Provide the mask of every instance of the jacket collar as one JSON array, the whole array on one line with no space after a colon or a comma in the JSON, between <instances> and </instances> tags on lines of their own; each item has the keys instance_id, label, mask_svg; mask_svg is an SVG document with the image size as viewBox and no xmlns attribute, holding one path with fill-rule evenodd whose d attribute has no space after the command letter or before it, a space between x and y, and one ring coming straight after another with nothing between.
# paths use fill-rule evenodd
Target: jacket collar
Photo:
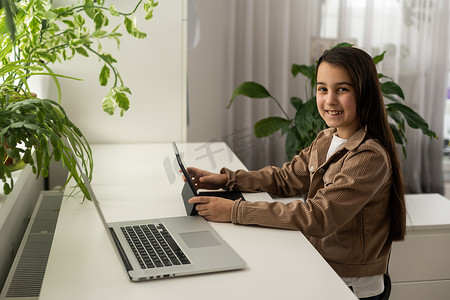
<instances>
[{"instance_id":1,"label":"jacket collar","mask_svg":"<svg viewBox=\"0 0 450 300\"><path fill-rule=\"evenodd\" d=\"M350 151L351 151L357 148L366 138L367 134L366 130L367 128L365 127L360 129L351 137L350 137L344 147L345 148ZM329 137L331 139L333 135L337 132L337 128L330 128L326 130L325 131L325 135Z\"/></svg>"}]
</instances>

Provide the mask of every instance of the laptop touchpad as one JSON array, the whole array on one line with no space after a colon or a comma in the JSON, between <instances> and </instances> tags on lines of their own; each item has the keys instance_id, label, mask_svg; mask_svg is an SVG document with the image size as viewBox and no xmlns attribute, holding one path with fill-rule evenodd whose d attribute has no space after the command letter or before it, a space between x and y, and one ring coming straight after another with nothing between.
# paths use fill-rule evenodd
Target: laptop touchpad
<instances>
[{"instance_id":1,"label":"laptop touchpad","mask_svg":"<svg viewBox=\"0 0 450 300\"><path fill-rule=\"evenodd\" d=\"M189 248L197 248L215 246L221 245L221 243L215 238L211 232L207 231L198 231L196 232L191 232L181 233L179 234L182 238Z\"/></svg>"}]
</instances>

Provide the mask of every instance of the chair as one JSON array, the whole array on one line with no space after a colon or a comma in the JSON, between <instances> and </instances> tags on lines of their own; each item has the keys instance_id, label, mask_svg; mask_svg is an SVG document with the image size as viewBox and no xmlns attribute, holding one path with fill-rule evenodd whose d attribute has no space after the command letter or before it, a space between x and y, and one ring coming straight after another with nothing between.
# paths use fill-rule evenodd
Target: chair
<instances>
[{"instance_id":1,"label":"chair","mask_svg":"<svg viewBox=\"0 0 450 300\"><path fill-rule=\"evenodd\" d=\"M384 285L384 290L382 294L381 295L380 300L388 300L390 296L391 292L391 288L392 288L390 276L388 272L387 273L383 275Z\"/></svg>"},{"instance_id":2,"label":"chair","mask_svg":"<svg viewBox=\"0 0 450 300\"><path fill-rule=\"evenodd\" d=\"M392 287L391 280L389 273L389 265L391 253L391 250L388 255L388 259L387 270L385 274L383 275L384 285L385 287L383 292L381 295L380 300L388 300L390 296Z\"/></svg>"}]
</instances>

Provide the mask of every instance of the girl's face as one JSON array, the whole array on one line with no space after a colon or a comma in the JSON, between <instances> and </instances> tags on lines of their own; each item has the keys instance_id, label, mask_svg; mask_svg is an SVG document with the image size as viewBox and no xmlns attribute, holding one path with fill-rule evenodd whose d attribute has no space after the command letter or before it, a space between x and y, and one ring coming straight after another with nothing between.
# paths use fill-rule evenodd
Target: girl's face
<instances>
[{"instance_id":1,"label":"girl's face","mask_svg":"<svg viewBox=\"0 0 450 300\"><path fill-rule=\"evenodd\" d=\"M340 138L349 139L360 127L357 114L356 97L352 80L345 69L324 62L320 64L317 74L317 105L319 113L329 127L337 129L337 133Z\"/></svg>"}]
</instances>

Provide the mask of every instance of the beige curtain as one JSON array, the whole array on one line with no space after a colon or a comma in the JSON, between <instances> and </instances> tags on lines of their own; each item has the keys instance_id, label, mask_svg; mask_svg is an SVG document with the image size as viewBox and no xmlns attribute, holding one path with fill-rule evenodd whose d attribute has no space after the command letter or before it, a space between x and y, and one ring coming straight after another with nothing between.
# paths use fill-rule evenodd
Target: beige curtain
<instances>
[{"instance_id":1,"label":"beige curtain","mask_svg":"<svg viewBox=\"0 0 450 300\"><path fill-rule=\"evenodd\" d=\"M411 193L434 192L444 194L444 188L442 168L443 148L443 128L447 83L449 44L449 2L445 0L426 1L419 1L420 8L416 9L412 5L414 1L405 1L411 14L408 16L404 9L404 16L410 17L404 21L410 21L403 26L402 43L410 49L410 55L401 61L400 70L410 70L406 72L401 72L400 81L406 88L405 92L411 104L426 120L429 124L438 134L440 140L431 140L419 132L410 130L408 134L409 143L407 149L408 156L403 165L407 184Z\"/></svg>"},{"instance_id":2,"label":"beige curtain","mask_svg":"<svg viewBox=\"0 0 450 300\"><path fill-rule=\"evenodd\" d=\"M304 97L304 78L293 78L290 71L292 63L303 64L309 64L311 39L317 27L313 24L318 21L317 7L320 2L312 0L236 0L230 1L228 41L227 59L228 63L228 90L232 91L241 83L245 81L255 81L266 87L269 91L282 105L292 118L295 114L288 100L293 96ZM268 165L280 165L287 160L285 153L284 138L279 133L267 138L258 139L254 136L253 129L254 123L263 118L270 116L282 116L282 112L271 100L265 99L252 100L241 97L233 105L230 110L226 111L225 133L223 138L249 169L255 169Z\"/></svg>"}]
</instances>

